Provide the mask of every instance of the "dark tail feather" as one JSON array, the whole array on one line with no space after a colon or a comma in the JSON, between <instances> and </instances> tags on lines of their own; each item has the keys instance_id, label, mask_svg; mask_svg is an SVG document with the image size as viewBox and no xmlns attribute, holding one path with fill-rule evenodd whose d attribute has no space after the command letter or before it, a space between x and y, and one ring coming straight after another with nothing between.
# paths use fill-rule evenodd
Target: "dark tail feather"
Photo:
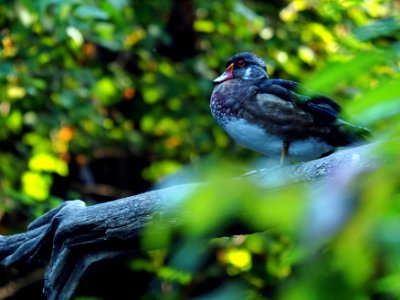
<instances>
[{"instance_id":1,"label":"dark tail feather","mask_svg":"<svg viewBox=\"0 0 400 300\"><path fill-rule=\"evenodd\" d=\"M337 146L341 146L354 145L362 143L369 139L371 136L371 132L367 128L355 125L339 119L338 121L339 125L338 130L341 137L340 142Z\"/></svg>"}]
</instances>

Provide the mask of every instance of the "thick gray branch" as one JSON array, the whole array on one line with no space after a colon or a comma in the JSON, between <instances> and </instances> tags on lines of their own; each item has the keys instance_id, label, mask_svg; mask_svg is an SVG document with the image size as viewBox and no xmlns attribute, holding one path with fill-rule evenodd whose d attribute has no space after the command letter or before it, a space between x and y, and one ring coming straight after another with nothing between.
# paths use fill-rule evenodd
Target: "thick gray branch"
<instances>
[{"instance_id":1,"label":"thick gray branch","mask_svg":"<svg viewBox=\"0 0 400 300\"><path fill-rule=\"evenodd\" d=\"M92 264L107 259L123 254L138 250L137 240L142 228L152 220L154 212L160 215L165 214L165 222L180 224L184 220L169 219L168 211L179 204L194 189L203 187L205 184L184 184L145 193L110 202L87 207L81 200L69 201L47 213L30 224L26 232L9 236L0 236L0 259L5 266L16 264L36 263L42 261L49 263L45 276L45 292L48 298L66 300L72 297L82 276ZM371 154L372 145L365 145L359 147L340 151L321 159L300 164L255 171L234 180L250 179L265 187L275 187L298 181L314 181L327 176L342 167L353 167L358 170L363 170L377 167L378 158Z\"/></svg>"}]
</instances>

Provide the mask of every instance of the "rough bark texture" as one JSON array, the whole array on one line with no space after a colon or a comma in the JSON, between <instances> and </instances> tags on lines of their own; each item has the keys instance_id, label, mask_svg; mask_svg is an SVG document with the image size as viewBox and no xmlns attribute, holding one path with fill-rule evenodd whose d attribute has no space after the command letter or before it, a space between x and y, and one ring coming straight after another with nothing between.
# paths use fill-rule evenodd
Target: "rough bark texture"
<instances>
[{"instance_id":1,"label":"rough bark texture","mask_svg":"<svg viewBox=\"0 0 400 300\"><path fill-rule=\"evenodd\" d=\"M90 266L100 261L140 250L137 241L142 228L152 220L153 213L162 214L168 211L170 207L182 201L187 193L205 184L185 184L148 192L114 201L87 207L84 202L79 200L69 201L50 211L30 224L27 231L19 234L7 236L0 236L0 261L6 266L43 262L49 262L45 277L45 293L48 299L55 299L64 300L71 299L82 277ZM260 170L248 173L244 177L255 181L265 187L275 187L298 181L309 181L314 182L322 178L327 178L342 167L363 170L374 168L379 164L379 158L371 153L372 145L366 145L358 147L339 151L325 158L299 164ZM180 224L183 220L170 219L166 213L165 222ZM243 180L242 177L234 180Z\"/></svg>"}]
</instances>

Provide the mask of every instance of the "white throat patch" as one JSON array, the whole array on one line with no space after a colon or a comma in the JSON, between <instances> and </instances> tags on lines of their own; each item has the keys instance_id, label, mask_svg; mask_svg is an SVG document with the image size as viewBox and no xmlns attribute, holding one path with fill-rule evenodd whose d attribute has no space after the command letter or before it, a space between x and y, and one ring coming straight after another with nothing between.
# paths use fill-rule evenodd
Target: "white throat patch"
<instances>
[{"instance_id":1,"label":"white throat patch","mask_svg":"<svg viewBox=\"0 0 400 300\"><path fill-rule=\"evenodd\" d=\"M255 79L251 77L252 72L252 68L250 67L248 67L245 72L244 76L243 77L244 80L250 80Z\"/></svg>"}]
</instances>

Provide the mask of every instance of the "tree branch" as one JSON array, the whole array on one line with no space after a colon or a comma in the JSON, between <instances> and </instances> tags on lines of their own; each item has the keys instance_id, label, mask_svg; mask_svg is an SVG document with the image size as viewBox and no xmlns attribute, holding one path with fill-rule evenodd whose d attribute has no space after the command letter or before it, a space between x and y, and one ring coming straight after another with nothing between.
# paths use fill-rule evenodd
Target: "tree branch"
<instances>
[{"instance_id":1,"label":"tree branch","mask_svg":"<svg viewBox=\"0 0 400 300\"><path fill-rule=\"evenodd\" d=\"M178 205L190 192L205 184L184 184L156 190L110 202L95 205L88 207L80 200L68 201L47 213L31 223L26 232L8 236L0 236L0 261L6 266L31 263L49 262L45 277L45 293L50 300L56 299L65 300L72 298L80 280L90 266L100 261L140 250L138 239L142 229L154 218L154 213L161 214L166 214L165 222L172 224L181 224L184 220L169 219L167 212L174 206ZM294 165L260 170L249 173L234 180L252 179L264 187L276 187L299 181L314 181L328 177L340 168L349 166L362 170L374 168L380 163L380 158L371 151L373 144L340 151L321 159Z\"/></svg>"}]
</instances>

